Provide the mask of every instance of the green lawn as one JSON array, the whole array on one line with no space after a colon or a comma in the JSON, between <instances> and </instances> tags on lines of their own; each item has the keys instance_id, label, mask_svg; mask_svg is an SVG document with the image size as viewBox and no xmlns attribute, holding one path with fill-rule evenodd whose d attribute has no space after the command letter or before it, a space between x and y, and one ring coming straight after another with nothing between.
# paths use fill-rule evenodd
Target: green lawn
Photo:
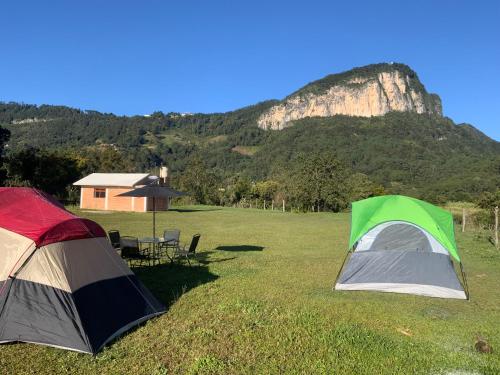
<instances>
[{"instance_id":1,"label":"green lawn","mask_svg":"<svg viewBox=\"0 0 500 375\"><path fill-rule=\"evenodd\" d=\"M31 344L0 345L0 374L17 374L74 373L81 374L284 374L382 374L500 373L500 253L488 242L486 234L457 233L458 246L468 274L472 301L445 300L415 296L369 292L332 292L332 286L345 254L349 231L349 214L316 213L302 214L243 209L200 207L196 205L157 215L159 227L176 227L182 230L181 240L188 241L193 233L202 233L200 266L160 266L139 268L136 273L158 298L168 305L167 313L124 335L95 357ZM142 236L150 234L151 214L80 212L84 216L99 222L106 230L119 229L123 234ZM494 354L477 354L472 347L477 333L486 338L494 348Z\"/></svg>"}]
</instances>

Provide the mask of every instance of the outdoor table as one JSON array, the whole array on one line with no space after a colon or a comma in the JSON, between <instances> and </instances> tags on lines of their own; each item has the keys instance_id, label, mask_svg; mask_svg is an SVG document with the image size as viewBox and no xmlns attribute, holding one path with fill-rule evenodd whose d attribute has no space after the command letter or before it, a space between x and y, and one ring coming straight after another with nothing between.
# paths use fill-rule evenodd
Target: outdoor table
<instances>
[{"instance_id":1,"label":"outdoor table","mask_svg":"<svg viewBox=\"0 0 500 375\"><path fill-rule=\"evenodd\" d=\"M142 244L146 244L151 245L152 249L153 259L154 259L158 259L159 263L161 262L160 251L160 246L163 245L174 245L177 241L174 239L165 239L162 237L144 237L139 239L139 242L142 246ZM165 252L166 255L168 259L172 262L172 257L169 256L168 252ZM153 260L153 264L154 264L154 260Z\"/></svg>"}]
</instances>

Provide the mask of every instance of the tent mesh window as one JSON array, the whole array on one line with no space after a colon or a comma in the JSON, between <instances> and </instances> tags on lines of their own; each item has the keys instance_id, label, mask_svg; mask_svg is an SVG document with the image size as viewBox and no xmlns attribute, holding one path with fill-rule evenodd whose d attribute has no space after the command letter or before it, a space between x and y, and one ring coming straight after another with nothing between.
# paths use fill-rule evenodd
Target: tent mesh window
<instances>
[{"instance_id":1,"label":"tent mesh window","mask_svg":"<svg viewBox=\"0 0 500 375\"><path fill-rule=\"evenodd\" d=\"M410 225L399 223L390 225L382 229L377 235L368 249L378 251L384 250L389 251L400 251L404 250L411 251L419 251L432 252L431 244L424 233L420 229Z\"/></svg>"}]
</instances>

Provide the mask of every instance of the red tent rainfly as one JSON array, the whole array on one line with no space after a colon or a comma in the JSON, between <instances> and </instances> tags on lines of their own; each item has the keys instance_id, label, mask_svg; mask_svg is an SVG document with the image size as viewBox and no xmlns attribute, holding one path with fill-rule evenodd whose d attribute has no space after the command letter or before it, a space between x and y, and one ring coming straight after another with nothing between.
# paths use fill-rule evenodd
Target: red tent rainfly
<instances>
[{"instance_id":1,"label":"red tent rainfly","mask_svg":"<svg viewBox=\"0 0 500 375\"><path fill-rule=\"evenodd\" d=\"M97 224L90 220L78 217L68 211L57 201L49 195L36 189L24 188L0 188L0 227L33 240L38 247L57 242L96 237L105 237L106 235L103 229Z\"/></svg>"}]
</instances>

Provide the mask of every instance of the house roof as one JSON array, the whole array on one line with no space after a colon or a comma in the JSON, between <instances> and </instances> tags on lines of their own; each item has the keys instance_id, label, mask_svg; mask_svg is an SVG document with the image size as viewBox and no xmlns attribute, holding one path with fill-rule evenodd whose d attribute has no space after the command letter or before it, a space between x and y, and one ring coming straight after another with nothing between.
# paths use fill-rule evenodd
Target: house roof
<instances>
[{"instance_id":1,"label":"house roof","mask_svg":"<svg viewBox=\"0 0 500 375\"><path fill-rule=\"evenodd\" d=\"M73 185L78 186L103 186L126 187L133 187L137 185L145 184L147 179L150 175L147 173L93 173L73 183Z\"/></svg>"}]
</instances>

